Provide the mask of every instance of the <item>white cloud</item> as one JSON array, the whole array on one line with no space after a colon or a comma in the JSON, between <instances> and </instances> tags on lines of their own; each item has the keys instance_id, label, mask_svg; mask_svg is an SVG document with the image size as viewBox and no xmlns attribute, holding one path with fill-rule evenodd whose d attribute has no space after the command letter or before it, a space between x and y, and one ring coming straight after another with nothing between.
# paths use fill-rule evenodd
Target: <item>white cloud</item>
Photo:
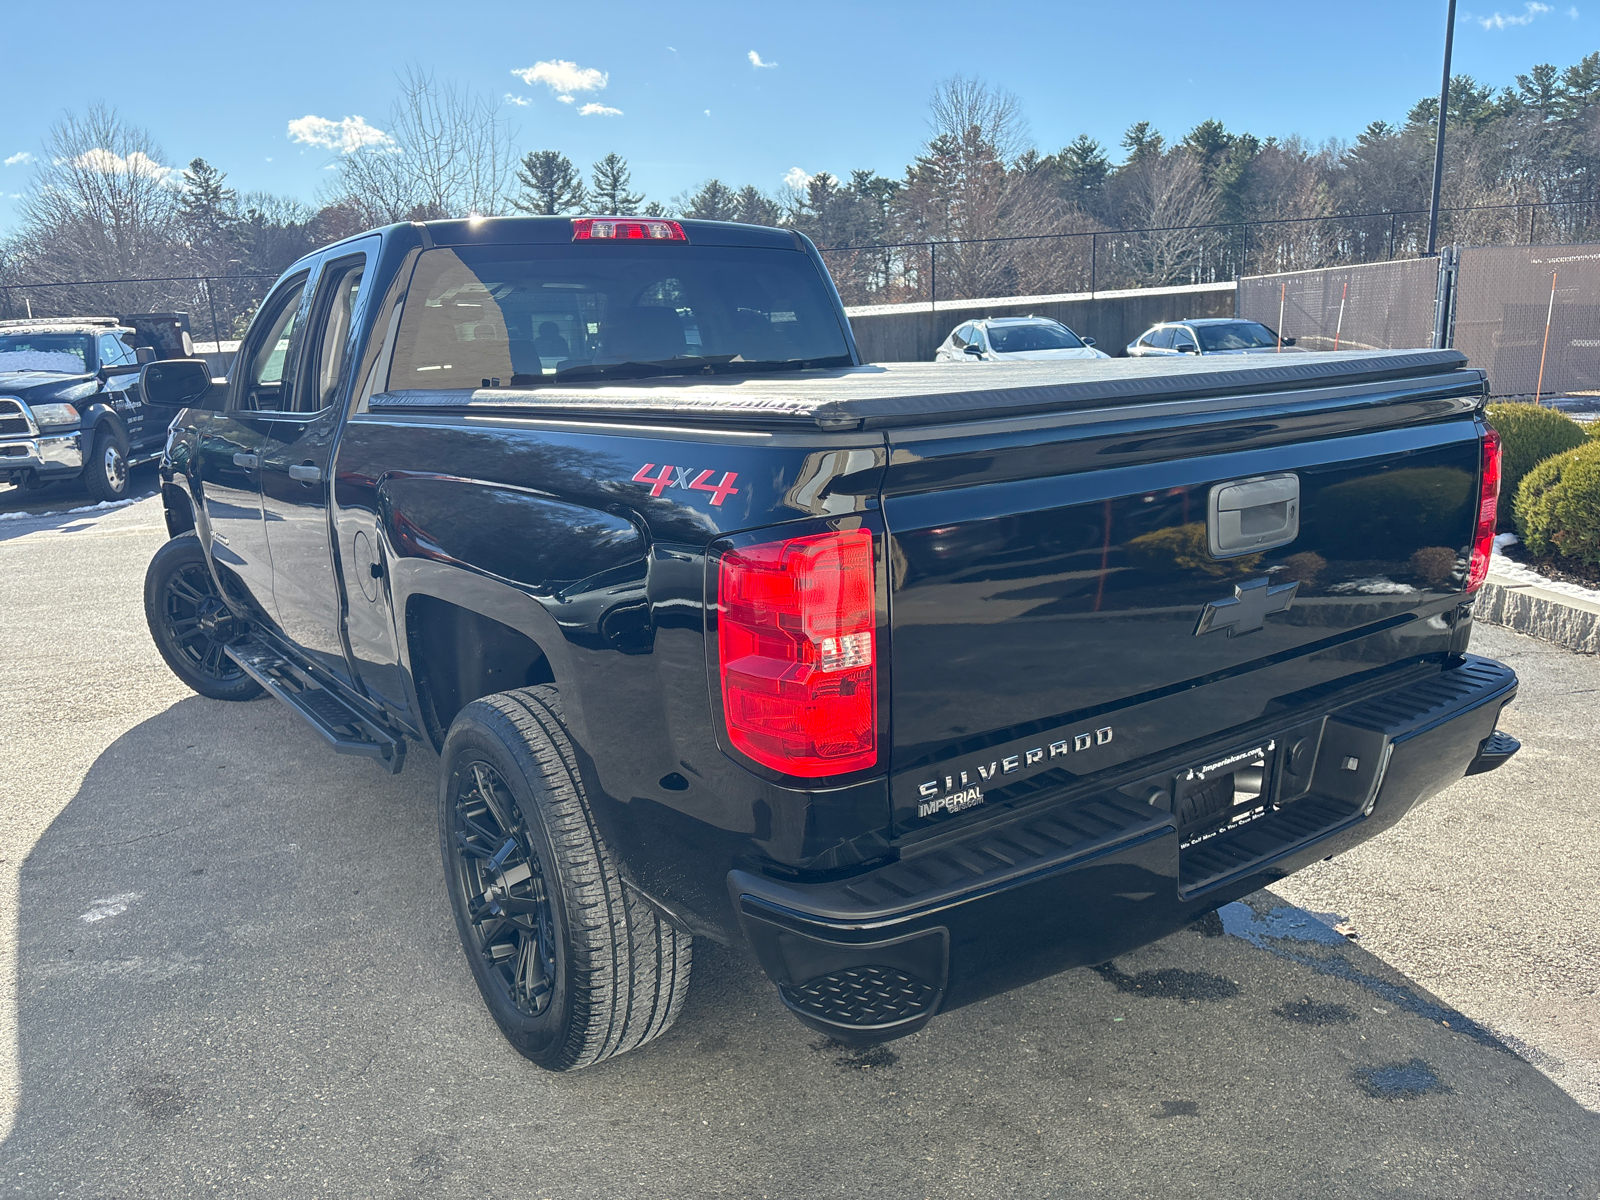
<instances>
[{"instance_id":1,"label":"white cloud","mask_svg":"<svg viewBox=\"0 0 1600 1200\"><path fill-rule=\"evenodd\" d=\"M531 105L532 101L525 97L521 97L507 92L504 97L505 102L521 107L526 107Z\"/></svg>"},{"instance_id":2,"label":"white cloud","mask_svg":"<svg viewBox=\"0 0 1600 1200\"><path fill-rule=\"evenodd\" d=\"M530 86L540 82L559 96L564 97L573 92L595 91L604 89L608 83L608 74L593 68L580 68L575 62L564 60L551 60L539 62L528 68L512 70L512 74Z\"/></svg>"},{"instance_id":3,"label":"white cloud","mask_svg":"<svg viewBox=\"0 0 1600 1200\"><path fill-rule=\"evenodd\" d=\"M557 97L559 102L570 105L574 103L574 98L569 95L562 95Z\"/></svg>"},{"instance_id":4,"label":"white cloud","mask_svg":"<svg viewBox=\"0 0 1600 1200\"><path fill-rule=\"evenodd\" d=\"M1532 0L1528 0L1524 6L1525 12L1520 15L1507 15L1496 11L1491 16L1476 18L1483 29L1503 30L1510 27L1530 25L1536 18L1554 12L1553 6Z\"/></svg>"},{"instance_id":5,"label":"white cloud","mask_svg":"<svg viewBox=\"0 0 1600 1200\"><path fill-rule=\"evenodd\" d=\"M579 116L623 116L622 110L596 103L588 103L578 109Z\"/></svg>"},{"instance_id":6,"label":"white cloud","mask_svg":"<svg viewBox=\"0 0 1600 1200\"><path fill-rule=\"evenodd\" d=\"M707 109L709 110L704 110L704 115L709 118L711 115L711 110Z\"/></svg>"},{"instance_id":7,"label":"white cloud","mask_svg":"<svg viewBox=\"0 0 1600 1200\"><path fill-rule=\"evenodd\" d=\"M70 165L76 169L111 175L116 174L151 178L161 182L175 180L181 173L175 169L164 166L139 151L134 151L124 157L106 149L96 147L69 161Z\"/></svg>"},{"instance_id":8,"label":"white cloud","mask_svg":"<svg viewBox=\"0 0 1600 1200\"><path fill-rule=\"evenodd\" d=\"M4 166L25 165L32 162L34 157L30 152L22 151L4 159Z\"/></svg>"},{"instance_id":9,"label":"white cloud","mask_svg":"<svg viewBox=\"0 0 1600 1200\"><path fill-rule=\"evenodd\" d=\"M754 50L749 50L747 57L753 68L764 69L776 68L779 65L775 62L763 61L758 52Z\"/></svg>"},{"instance_id":10,"label":"white cloud","mask_svg":"<svg viewBox=\"0 0 1600 1200\"><path fill-rule=\"evenodd\" d=\"M1579 19L1579 11L1574 5L1567 10L1567 15L1573 20Z\"/></svg>"},{"instance_id":11,"label":"white cloud","mask_svg":"<svg viewBox=\"0 0 1600 1200\"><path fill-rule=\"evenodd\" d=\"M796 190L804 190L815 176L802 168L797 166L792 168L784 174L783 181L786 186Z\"/></svg>"},{"instance_id":12,"label":"white cloud","mask_svg":"<svg viewBox=\"0 0 1600 1200\"><path fill-rule=\"evenodd\" d=\"M287 131L291 141L334 150L347 155L368 146L382 146L393 145L388 134L370 125L360 116L350 116L337 121L309 114L288 122Z\"/></svg>"}]
</instances>

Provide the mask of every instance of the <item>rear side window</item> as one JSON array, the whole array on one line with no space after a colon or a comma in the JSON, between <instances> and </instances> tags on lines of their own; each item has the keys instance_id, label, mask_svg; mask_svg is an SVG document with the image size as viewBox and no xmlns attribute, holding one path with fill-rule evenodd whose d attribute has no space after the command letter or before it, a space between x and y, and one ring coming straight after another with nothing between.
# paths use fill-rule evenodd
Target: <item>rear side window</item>
<instances>
[{"instance_id":1,"label":"rear side window","mask_svg":"<svg viewBox=\"0 0 1600 1200\"><path fill-rule=\"evenodd\" d=\"M1146 344L1154 348L1171 349L1173 344L1175 330L1171 327L1166 327L1155 331Z\"/></svg>"},{"instance_id":2,"label":"rear side window","mask_svg":"<svg viewBox=\"0 0 1600 1200\"><path fill-rule=\"evenodd\" d=\"M436 248L421 254L408 291L387 384L391 391L538 385L556 380L710 372L725 373L850 364L849 350L827 286L808 256L788 250L683 245L578 245Z\"/></svg>"}]
</instances>

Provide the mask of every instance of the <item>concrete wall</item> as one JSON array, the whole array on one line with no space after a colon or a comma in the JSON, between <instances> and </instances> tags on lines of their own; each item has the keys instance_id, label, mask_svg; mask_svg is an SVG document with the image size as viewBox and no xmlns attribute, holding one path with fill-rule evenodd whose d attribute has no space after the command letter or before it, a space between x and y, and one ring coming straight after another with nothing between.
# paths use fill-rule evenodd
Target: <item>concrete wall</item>
<instances>
[{"instance_id":1,"label":"concrete wall","mask_svg":"<svg viewBox=\"0 0 1600 1200\"><path fill-rule=\"evenodd\" d=\"M937 347L959 323L974 318L1034 315L1059 320L1081 336L1094 337L1099 348L1117 357L1125 353L1125 346L1156 322L1187 318L1234 316L1235 285L1230 282L1209 285L941 302L934 309L924 303L846 308L862 358L868 362L931 361Z\"/></svg>"}]
</instances>

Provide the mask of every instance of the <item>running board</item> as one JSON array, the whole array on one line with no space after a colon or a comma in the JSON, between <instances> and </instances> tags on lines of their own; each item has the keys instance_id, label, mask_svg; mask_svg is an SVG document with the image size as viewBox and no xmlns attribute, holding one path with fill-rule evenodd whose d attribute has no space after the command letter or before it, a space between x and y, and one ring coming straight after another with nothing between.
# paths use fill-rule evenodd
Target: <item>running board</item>
<instances>
[{"instance_id":1,"label":"running board","mask_svg":"<svg viewBox=\"0 0 1600 1200\"><path fill-rule=\"evenodd\" d=\"M227 646L226 651L229 657L268 692L304 718L338 753L368 757L377 761L392 774L399 774L404 764L406 741L368 719L292 662L268 646L252 638Z\"/></svg>"}]
</instances>

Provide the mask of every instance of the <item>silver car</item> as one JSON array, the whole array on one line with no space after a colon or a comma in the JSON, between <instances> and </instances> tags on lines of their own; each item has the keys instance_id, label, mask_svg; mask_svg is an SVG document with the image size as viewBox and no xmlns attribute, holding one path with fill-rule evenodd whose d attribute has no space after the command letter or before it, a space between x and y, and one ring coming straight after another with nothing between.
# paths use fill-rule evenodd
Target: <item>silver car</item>
<instances>
[{"instance_id":1,"label":"silver car","mask_svg":"<svg viewBox=\"0 0 1600 1200\"><path fill-rule=\"evenodd\" d=\"M1126 348L1129 357L1175 356L1180 354L1201 355L1244 355L1272 353L1295 348L1295 338L1280 338L1276 332L1259 322L1226 318L1205 318L1163 323L1153 326Z\"/></svg>"},{"instance_id":2,"label":"silver car","mask_svg":"<svg viewBox=\"0 0 1600 1200\"><path fill-rule=\"evenodd\" d=\"M966 322L956 328L935 351L935 362L1056 360L1109 358L1107 354L1094 348L1094 339L1081 337L1059 322L1045 318L1031 317L981 319Z\"/></svg>"}]
</instances>

